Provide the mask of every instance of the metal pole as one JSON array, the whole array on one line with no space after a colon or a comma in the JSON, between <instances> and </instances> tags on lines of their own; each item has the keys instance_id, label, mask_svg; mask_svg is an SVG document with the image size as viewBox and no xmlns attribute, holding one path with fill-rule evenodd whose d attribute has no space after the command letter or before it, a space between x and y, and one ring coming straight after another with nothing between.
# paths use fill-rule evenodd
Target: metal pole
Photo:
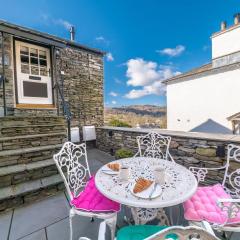
<instances>
[{"instance_id":1,"label":"metal pole","mask_svg":"<svg viewBox=\"0 0 240 240\"><path fill-rule=\"evenodd\" d=\"M68 141L72 142L71 141L71 121L68 117L67 121L68 133Z\"/></svg>"},{"instance_id":2,"label":"metal pole","mask_svg":"<svg viewBox=\"0 0 240 240\"><path fill-rule=\"evenodd\" d=\"M8 115L7 114L6 103L6 97L5 93L6 95L5 88L5 54L4 50L5 52L4 45L4 35L2 31L1 36L2 34L2 39L1 43L2 47L2 73L3 77L2 75L3 79L3 102L4 112L4 116Z\"/></svg>"}]
</instances>

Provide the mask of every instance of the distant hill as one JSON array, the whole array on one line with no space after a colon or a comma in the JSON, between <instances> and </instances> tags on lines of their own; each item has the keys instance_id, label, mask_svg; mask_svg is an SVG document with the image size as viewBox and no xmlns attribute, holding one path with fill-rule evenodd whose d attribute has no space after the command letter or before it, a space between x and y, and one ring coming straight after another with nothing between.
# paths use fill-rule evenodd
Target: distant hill
<instances>
[{"instance_id":1,"label":"distant hill","mask_svg":"<svg viewBox=\"0 0 240 240\"><path fill-rule=\"evenodd\" d=\"M106 111L107 112L114 114L133 113L140 115L147 115L155 117L162 117L166 115L166 107L162 107L153 105L129 105L131 106L126 106L110 108L107 108Z\"/></svg>"},{"instance_id":2,"label":"distant hill","mask_svg":"<svg viewBox=\"0 0 240 240\"><path fill-rule=\"evenodd\" d=\"M166 128L166 107L162 107L154 105L129 105L131 106L126 106L109 108L105 108L105 124L107 124L113 119L118 119L125 122L129 124L133 127L139 126L142 127L149 127Z\"/></svg>"}]
</instances>

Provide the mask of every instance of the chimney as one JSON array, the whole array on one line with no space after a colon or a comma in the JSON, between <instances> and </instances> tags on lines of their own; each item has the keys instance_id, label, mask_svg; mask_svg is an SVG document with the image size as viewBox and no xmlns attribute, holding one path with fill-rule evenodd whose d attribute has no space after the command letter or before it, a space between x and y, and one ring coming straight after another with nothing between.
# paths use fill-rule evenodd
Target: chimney
<instances>
[{"instance_id":1,"label":"chimney","mask_svg":"<svg viewBox=\"0 0 240 240\"><path fill-rule=\"evenodd\" d=\"M226 21L222 21L221 24L221 31L225 30L227 27L227 25Z\"/></svg>"},{"instance_id":2,"label":"chimney","mask_svg":"<svg viewBox=\"0 0 240 240\"><path fill-rule=\"evenodd\" d=\"M75 41L75 30L74 26L71 26L70 29L70 39L71 41Z\"/></svg>"},{"instance_id":3,"label":"chimney","mask_svg":"<svg viewBox=\"0 0 240 240\"><path fill-rule=\"evenodd\" d=\"M240 23L240 13L238 13L234 15L234 24L236 25Z\"/></svg>"}]
</instances>

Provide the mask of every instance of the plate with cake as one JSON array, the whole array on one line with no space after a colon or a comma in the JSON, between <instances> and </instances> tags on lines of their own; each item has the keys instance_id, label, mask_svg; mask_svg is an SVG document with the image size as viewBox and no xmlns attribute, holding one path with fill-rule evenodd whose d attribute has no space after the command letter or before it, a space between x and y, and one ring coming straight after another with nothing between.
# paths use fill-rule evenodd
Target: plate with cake
<instances>
[{"instance_id":1,"label":"plate with cake","mask_svg":"<svg viewBox=\"0 0 240 240\"><path fill-rule=\"evenodd\" d=\"M162 193L162 189L160 185L154 181L143 178L138 178L135 183L132 183L129 187L131 193L135 196L140 198L149 199L155 198L161 195Z\"/></svg>"},{"instance_id":2,"label":"plate with cake","mask_svg":"<svg viewBox=\"0 0 240 240\"><path fill-rule=\"evenodd\" d=\"M119 173L120 168L120 164L118 163L109 163L105 165L104 165L101 170L103 172L109 175L118 175Z\"/></svg>"}]
</instances>

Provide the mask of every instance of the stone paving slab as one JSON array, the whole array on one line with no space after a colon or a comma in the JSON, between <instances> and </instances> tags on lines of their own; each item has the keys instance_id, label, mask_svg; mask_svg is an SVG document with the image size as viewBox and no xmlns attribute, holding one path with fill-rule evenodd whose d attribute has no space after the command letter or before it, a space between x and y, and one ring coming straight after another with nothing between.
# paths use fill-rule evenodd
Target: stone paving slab
<instances>
[{"instance_id":1,"label":"stone paving slab","mask_svg":"<svg viewBox=\"0 0 240 240\"><path fill-rule=\"evenodd\" d=\"M42 229L29 235L18 240L47 240L46 235L45 229ZM59 240L61 239L60 237Z\"/></svg>"},{"instance_id":2,"label":"stone paving slab","mask_svg":"<svg viewBox=\"0 0 240 240\"><path fill-rule=\"evenodd\" d=\"M47 226L67 217L68 217L69 213L69 206L65 196L62 192L61 194L27 206L25 207L19 208L14 211L11 230L10 236L10 240L15 240L30 234Z\"/></svg>"},{"instance_id":3,"label":"stone paving slab","mask_svg":"<svg viewBox=\"0 0 240 240\"><path fill-rule=\"evenodd\" d=\"M81 237L87 237L93 240L97 240L99 225L101 221L102 220L96 219L92 223L90 218L78 216L76 215L73 219L73 240L77 240ZM67 218L54 224L48 227L47 228L47 234L48 240L54 240L58 239L65 240L69 240L69 218ZM106 240L111 240L107 238Z\"/></svg>"},{"instance_id":4,"label":"stone paving slab","mask_svg":"<svg viewBox=\"0 0 240 240\"><path fill-rule=\"evenodd\" d=\"M52 197L48 198L36 203L16 209L14 211L11 228L10 227L11 217L12 212L10 212L0 215L0 240L65 240L69 240L69 221L68 217L69 211L69 205L65 195L62 193ZM96 220L92 223L89 218L79 216L75 216L73 220L74 240L78 240L80 236L85 236L90 238L93 240L97 240L98 231L101 220ZM93 173L104 164L114 159L113 157L103 152L93 149L88 149L88 156L90 168ZM118 216L118 222L117 224L120 228L126 224L123 220L123 207L121 212ZM234 234L231 240L236 240L240 239L239 232L238 234ZM10 237L9 239L6 238L10 228ZM106 240L110 240L109 234L108 232Z\"/></svg>"},{"instance_id":5,"label":"stone paving slab","mask_svg":"<svg viewBox=\"0 0 240 240\"><path fill-rule=\"evenodd\" d=\"M7 239L10 227L11 219L13 211L10 211L6 213L1 215L0 218L0 240L5 240Z\"/></svg>"},{"instance_id":6,"label":"stone paving slab","mask_svg":"<svg viewBox=\"0 0 240 240\"><path fill-rule=\"evenodd\" d=\"M100 163L105 164L109 162L114 160L114 156L112 156L102 151L94 149L87 149L88 157L88 161L90 166L95 164L96 162Z\"/></svg>"}]
</instances>

